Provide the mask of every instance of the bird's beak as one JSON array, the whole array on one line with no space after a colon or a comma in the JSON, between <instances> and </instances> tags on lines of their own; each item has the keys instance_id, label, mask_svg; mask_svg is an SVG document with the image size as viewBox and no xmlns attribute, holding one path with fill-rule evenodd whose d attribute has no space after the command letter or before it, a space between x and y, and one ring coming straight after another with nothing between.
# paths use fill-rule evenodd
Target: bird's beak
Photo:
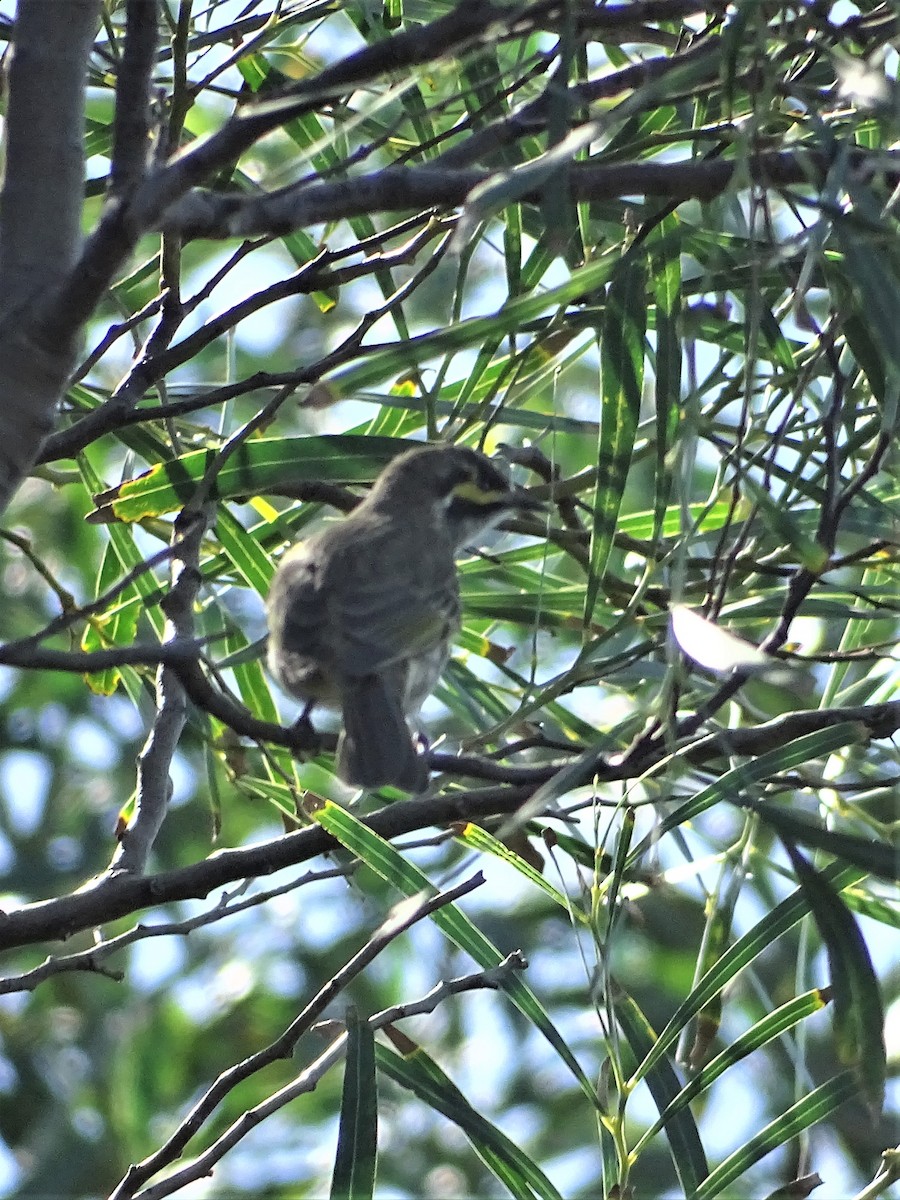
<instances>
[{"instance_id":1,"label":"bird's beak","mask_svg":"<svg viewBox=\"0 0 900 1200\"><path fill-rule=\"evenodd\" d=\"M533 496L526 490L517 487L512 489L510 493L505 499L505 503L509 508L524 511L532 511L537 512L545 510L546 502Z\"/></svg>"}]
</instances>

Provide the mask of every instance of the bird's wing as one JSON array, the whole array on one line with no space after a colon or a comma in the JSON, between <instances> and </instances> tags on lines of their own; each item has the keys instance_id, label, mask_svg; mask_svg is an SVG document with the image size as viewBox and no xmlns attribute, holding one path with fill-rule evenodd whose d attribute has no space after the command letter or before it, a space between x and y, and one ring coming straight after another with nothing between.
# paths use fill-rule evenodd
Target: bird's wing
<instances>
[{"instance_id":1,"label":"bird's wing","mask_svg":"<svg viewBox=\"0 0 900 1200\"><path fill-rule=\"evenodd\" d=\"M319 651L319 643L328 619L323 603L316 566L305 545L301 542L288 553L274 579L267 603L270 616L270 628L276 631L285 649L290 652L316 656Z\"/></svg>"},{"instance_id":2,"label":"bird's wing","mask_svg":"<svg viewBox=\"0 0 900 1200\"><path fill-rule=\"evenodd\" d=\"M437 572L405 557L402 564L389 552L385 557L375 557L368 571L354 571L354 587L342 589L339 610L333 614L337 651L335 666L347 676L361 676L382 671L391 665L432 649L456 630L459 618L458 588L455 570Z\"/></svg>"}]
</instances>

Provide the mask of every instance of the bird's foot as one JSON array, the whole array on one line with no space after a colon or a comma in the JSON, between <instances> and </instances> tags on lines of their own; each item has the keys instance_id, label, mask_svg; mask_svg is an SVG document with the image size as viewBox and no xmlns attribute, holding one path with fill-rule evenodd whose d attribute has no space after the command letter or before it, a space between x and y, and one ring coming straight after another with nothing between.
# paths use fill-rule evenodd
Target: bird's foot
<instances>
[{"instance_id":1,"label":"bird's foot","mask_svg":"<svg viewBox=\"0 0 900 1200\"><path fill-rule=\"evenodd\" d=\"M314 701L308 701L294 723L290 726L291 742L291 747L295 752L306 751L316 751L319 747L319 737L312 723L310 715L314 706Z\"/></svg>"}]
</instances>

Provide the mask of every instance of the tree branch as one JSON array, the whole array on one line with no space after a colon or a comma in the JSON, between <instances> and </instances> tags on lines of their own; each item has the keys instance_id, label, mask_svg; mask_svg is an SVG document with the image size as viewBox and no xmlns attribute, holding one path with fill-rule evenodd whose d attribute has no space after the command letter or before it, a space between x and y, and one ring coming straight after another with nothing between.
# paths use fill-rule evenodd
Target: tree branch
<instances>
[{"instance_id":1,"label":"tree branch","mask_svg":"<svg viewBox=\"0 0 900 1200\"><path fill-rule=\"evenodd\" d=\"M116 99L110 184L110 193L117 195L133 191L144 177L149 150L151 83L156 58L157 38L157 0L128 0L126 8L126 25L125 42L116 82Z\"/></svg>"},{"instance_id":2,"label":"tree branch","mask_svg":"<svg viewBox=\"0 0 900 1200\"><path fill-rule=\"evenodd\" d=\"M161 663L157 673L157 714L146 742L138 758L137 789L134 815L121 836L119 848L113 858L112 870L143 872L151 849L165 816L171 791L170 766L187 719L187 700L184 686L173 667ZM201 502L187 506L175 526L175 546L172 553L173 585L163 604L167 619L164 643L189 641L193 634L193 607L201 578L198 566L200 546L210 518L209 506Z\"/></svg>"},{"instance_id":3,"label":"tree branch","mask_svg":"<svg viewBox=\"0 0 900 1200\"><path fill-rule=\"evenodd\" d=\"M328 1070L338 1062L345 1052L347 1033L342 1031L321 1054L292 1080L269 1097L243 1113L196 1158L178 1172L149 1187L138 1195L138 1200L161 1200L191 1183L209 1177L215 1165L226 1153L263 1120L279 1111L299 1096L313 1091ZM410 1016L433 1012L439 1004L451 996L481 989L499 990L514 973L527 969L528 963L523 953L516 949L493 967L439 983L419 1000L394 1005L368 1018L366 1023L372 1031L384 1028ZM114 1192L110 1200L125 1200L135 1192ZM318 1022L314 1027L316 1031L336 1022ZM394 1041L399 1036L394 1030Z\"/></svg>"},{"instance_id":4,"label":"tree branch","mask_svg":"<svg viewBox=\"0 0 900 1200\"><path fill-rule=\"evenodd\" d=\"M202 645L198 639L172 640L164 644L136 644L89 652L68 651L42 648L31 644L10 643L0 647L0 664L30 670L57 671L80 674L97 672L127 666L179 666L189 662L195 662Z\"/></svg>"},{"instance_id":5,"label":"tree branch","mask_svg":"<svg viewBox=\"0 0 900 1200\"><path fill-rule=\"evenodd\" d=\"M449 209L462 206L472 190L500 176L482 168L392 167L370 174L332 182L302 183L260 197L234 193L190 192L164 212L160 226L189 238L225 238L256 235L265 232L283 234L317 221L333 221L366 213L384 213L413 208ZM623 163L606 166L572 163L568 177L572 199L579 202L626 198L635 195L664 197L677 203L690 198L708 200L725 192L737 175L764 186L810 185L824 179L829 166L828 156L820 151L803 149L794 151L770 151L738 160L713 159L704 161ZM900 155L895 152L873 156L861 149L848 155L852 167L870 174L877 170L891 187L900 182ZM543 199L539 188L523 192L519 199L535 203Z\"/></svg>"},{"instance_id":6,"label":"tree branch","mask_svg":"<svg viewBox=\"0 0 900 1200\"><path fill-rule=\"evenodd\" d=\"M163 937L186 937L192 932L267 903L276 898L307 885L325 879L346 878L355 872L357 864L351 861L343 865L318 871L308 871L284 884L243 896L247 886L243 883L231 892L225 892L213 906L205 911L180 921L136 925L122 934L95 942L90 948L64 956L49 956L40 966L16 976L0 978L0 996L22 991L33 991L48 978L62 973L81 972L99 973L120 982L124 977L124 972L107 967L106 960L122 950L138 942Z\"/></svg>"},{"instance_id":7,"label":"tree branch","mask_svg":"<svg viewBox=\"0 0 900 1200\"><path fill-rule=\"evenodd\" d=\"M64 337L50 336L41 322L33 320L34 305L63 281L78 256L81 240L85 84L88 60L98 22L99 0L68 0L64 5L47 0L20 0L14 31L14 49L9 80L5 175L0 201L0 419L0 511L35 462L42 440L52 427L56 402L74 360L74 328Z\"/></svg>"},{"instance_id":8,"label":"tree branch","mask_svg":"<svg viewBox=\"0 0 900 1200\"><path fill-rule=\"evenodd\" d=\"M62 938L152 906L206 896L216 888L249 877L262 876L307 861L335 848L336 842L322 829L315 825L248 848L219 851L201 862L148 877L119 872L100 877L71 896L26 905L0 915L0 950ZM366 825L388 840L429 827L514 814L540 786L561 769L571 770L571 764L515 768L484 760L483 777L496 779L503 770L509 783L466 792L448 793L391 804L364 818ZM717 731L687 746L682 756L694 766L714 765L727 755L757 755L770 751L808 733L846 721L857 721L874 738L889 738L900 728L900 700L877 705L797 712L753 728ZM582 783L636 779L658 760L662 750L656 748L656 758L620 756L608 759L601 755L585 763ZM449 773L453 766L453 755L430 755L431 767ZM481 760L461 759L460 774L474 776ZM271 726L282 735L279 744L289 744L291 731ZM579 786L573 778L568 786Z\"/></svg>"},{"instance_id":9,"label":"tree branch","mask_svg":"<svg viewBox=\"0 0 900 1200\"><path fill-rule=\"evenodd\" d=\"M138 1165L132 1166L109 1200L123 1200L134 1195L148 1179L182 1155L187 1145L229 1093L242 1082L278 1060L290 1057L300 1039L353 979L372 963L389 944L418 921L469 893L484 883L484 876L480 872L445 892L401 902L362 947L327 982L273 1042L220 1074L161 1148ZM151 1190L161 1196L179 1189L187 1181L178 1176ZM225 1133L226 1143L216 1158L244 1135L230 1137ZM264 1117L264 1112L253 1124Z\"/></svg>"}]
</instances>

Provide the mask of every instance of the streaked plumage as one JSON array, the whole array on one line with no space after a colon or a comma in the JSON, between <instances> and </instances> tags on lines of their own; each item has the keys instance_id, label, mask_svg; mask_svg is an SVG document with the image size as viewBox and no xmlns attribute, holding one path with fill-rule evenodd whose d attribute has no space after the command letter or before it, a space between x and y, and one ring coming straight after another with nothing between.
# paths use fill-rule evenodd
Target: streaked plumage
<instances>
[{"instance_id":1,"label":"streaked plumage","mask_svg":"<svg viewBox=\"0 0 900 1200\"><path fill-rule=\"evenodd\" d=\"M511 509L537 507L527 494L512 487L502 472L484 455L464 447L437 446L412 449L390 462L366 498L348 517L295 546L281 561L268 597L269 666L283 688L298 698L341 709L344 727L337 751L337 773L346 781L368 789L391 784L408 791L420 791L427 784L427 769L412 740L406 718L414 716L438 682L461 619L455 553Z\"/></svg>"}]
</instances>

